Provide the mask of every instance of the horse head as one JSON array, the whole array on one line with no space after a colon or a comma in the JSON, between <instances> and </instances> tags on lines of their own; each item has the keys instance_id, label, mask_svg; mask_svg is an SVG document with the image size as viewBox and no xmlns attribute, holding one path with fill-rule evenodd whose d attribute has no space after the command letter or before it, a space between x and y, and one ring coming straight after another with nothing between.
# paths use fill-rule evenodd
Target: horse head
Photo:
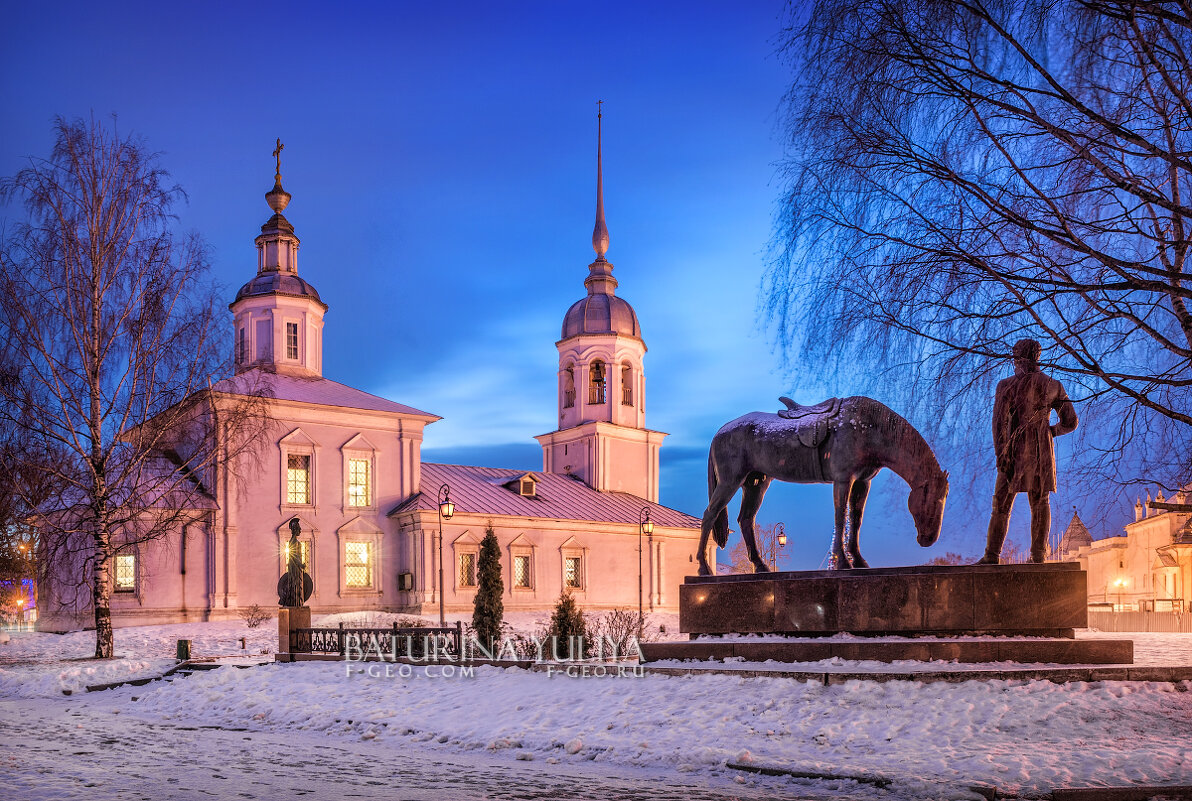
<instances>
[{"instance_id":1,"label":"horse head","mask_svg":"<svg viewBox=\"0 0 1192 801\"><path fill-rule=\"evenodd\" d=\"M948 492L948 472L940 471L913 487L908 502L908 507L915 522L918 544L924 547L929 547L937 541L941 533L943 513Z\"/></svg>"}]
</instances>

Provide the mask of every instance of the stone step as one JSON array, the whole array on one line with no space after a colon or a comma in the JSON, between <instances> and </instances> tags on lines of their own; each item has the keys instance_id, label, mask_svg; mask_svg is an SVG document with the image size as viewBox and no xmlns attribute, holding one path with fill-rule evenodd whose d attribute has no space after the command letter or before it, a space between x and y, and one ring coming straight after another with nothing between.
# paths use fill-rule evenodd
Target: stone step
<instances>
[{"instance_id":1,"label":"stone step","mask_svg":"<svg viewBox=\"0 0 1192 801\"><path fill-rule=\"evenodd\" d=\"M759 640L744 640L707 637L692 641L641 643L644 661L677 660L723 660L736 658L751 662L811 662L835 658L852 661L866 660L889 662L908 660L928 662L938 660L968 663L1000 662L1099 665L1105 664L1128 665L1133 663L1133 642L1129 640L1074 640L1059 638L953 640L943 639L872 640L856 639L785 640L778 638Z\"/></svg>"}]
</instances>

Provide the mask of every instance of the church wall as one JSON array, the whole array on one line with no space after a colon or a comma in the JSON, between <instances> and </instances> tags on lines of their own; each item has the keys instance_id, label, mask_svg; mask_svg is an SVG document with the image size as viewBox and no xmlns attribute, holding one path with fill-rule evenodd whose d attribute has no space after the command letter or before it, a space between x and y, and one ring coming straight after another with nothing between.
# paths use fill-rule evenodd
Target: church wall
<instances>
[{"instance_id":1,"label":"church wall","mask_svg":"<svg viewBox=\"0 0 1192 801\"><path fill-rule=\"evenodd\" d=\"M396 525L385 514L416 489L414 463L419 459L423 422L398 416L324 407L310 408L288 406L285 418L279 420L278 437L262 456L258 485L234 499L238 544L236 605L276 606L276 583L284 567L282 548L289 537L287 521L296 516L301 520L302 539L310 541L314 594L308 603L316 612L340 609L392 608L396 606L399 553ZM312 458L311 504L291 504L286 494L286 459L291 454ZM351 588L346 575L345 542L367 542L371 549L371 588ZM362 458L370 463L371 485L368 506L350 506L348 500L348 458Z\"/></svg>"},{"instance_id":2,"label":"church wall","mask_svg":"<svg viewBox=\"0 0 1192 801\"><path fill-rule=\"evenodd\" d=\"M458 514L443 524L446 607L449 613L471 612L476 588L459 585L460 553L477 553L489 519L500 542L505 611L550 610L564 589L565 557L581 557L581 587L569 589L583 609L638 609L638 530L636 525L465 515ZM697 573L693 558L698 540L699 531L656 527L653 537L643 536L642 597L646 610L677 612L678 588L685 576ZM415 591L400 593L403 609L432 618L438 615L438 522L436 514L424 511L401 516L403 529L420 532L428 554L425 560L408 563L415 569ZM514 587L514 557L530 556L532 587Z\"/></svg>"}]
</instances>

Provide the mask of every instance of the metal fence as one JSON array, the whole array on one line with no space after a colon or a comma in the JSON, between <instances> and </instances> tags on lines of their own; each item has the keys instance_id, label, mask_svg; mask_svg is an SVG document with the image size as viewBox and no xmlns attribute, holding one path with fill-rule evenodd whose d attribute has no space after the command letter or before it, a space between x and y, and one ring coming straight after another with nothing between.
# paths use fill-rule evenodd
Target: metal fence
<instances>
[{"instance_id":1,"label":"metal fence","mask_svg":"<svg viewBox=\"0 0 1192 801\"><path fill-rule=\"evenodd\" d=\"M442 656L458 659L463 647L462 624L458 623L453 627L434 627L400 628L395 625L390 628L364 628L346 627L341 623L338 628L297 628L290 631L290 649L292 653L323 653L345 655L350 650L375 657L382 655L398 658L425 659L429 657Z\"/></svg>"},{"instance_id":2,"label":"metal fence","mask_svg":"<svg viewBox=\"0 0 1192 801\"><path fill-rule=\"evenodd\" d=\"M1118 612L1090 610L1088 614L1088 627L1108 632L1161 632L1192 633L1192 613L1124 611Z\"/></svg>"}]
</instances>

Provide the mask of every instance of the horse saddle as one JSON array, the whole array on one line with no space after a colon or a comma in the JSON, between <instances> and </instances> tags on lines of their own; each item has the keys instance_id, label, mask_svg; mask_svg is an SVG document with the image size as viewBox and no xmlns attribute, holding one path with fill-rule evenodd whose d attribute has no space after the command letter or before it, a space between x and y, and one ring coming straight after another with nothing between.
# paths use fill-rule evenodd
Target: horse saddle
<instances>
[{"instance_id":1,"label":"horse saddle","mask_svg":"<svg viewBox=\"0 0 1192 801\"><path fill-rule=\"evenodd\" d=\"M777 413L779 417L796 421L795 432L801 444L809 448L816 448L826 439L831 421L839 413L842 402L840 398L832 398L814 405L802 405L784 396L779 399L787 408Z\"/></svg>"}]
</instances>

